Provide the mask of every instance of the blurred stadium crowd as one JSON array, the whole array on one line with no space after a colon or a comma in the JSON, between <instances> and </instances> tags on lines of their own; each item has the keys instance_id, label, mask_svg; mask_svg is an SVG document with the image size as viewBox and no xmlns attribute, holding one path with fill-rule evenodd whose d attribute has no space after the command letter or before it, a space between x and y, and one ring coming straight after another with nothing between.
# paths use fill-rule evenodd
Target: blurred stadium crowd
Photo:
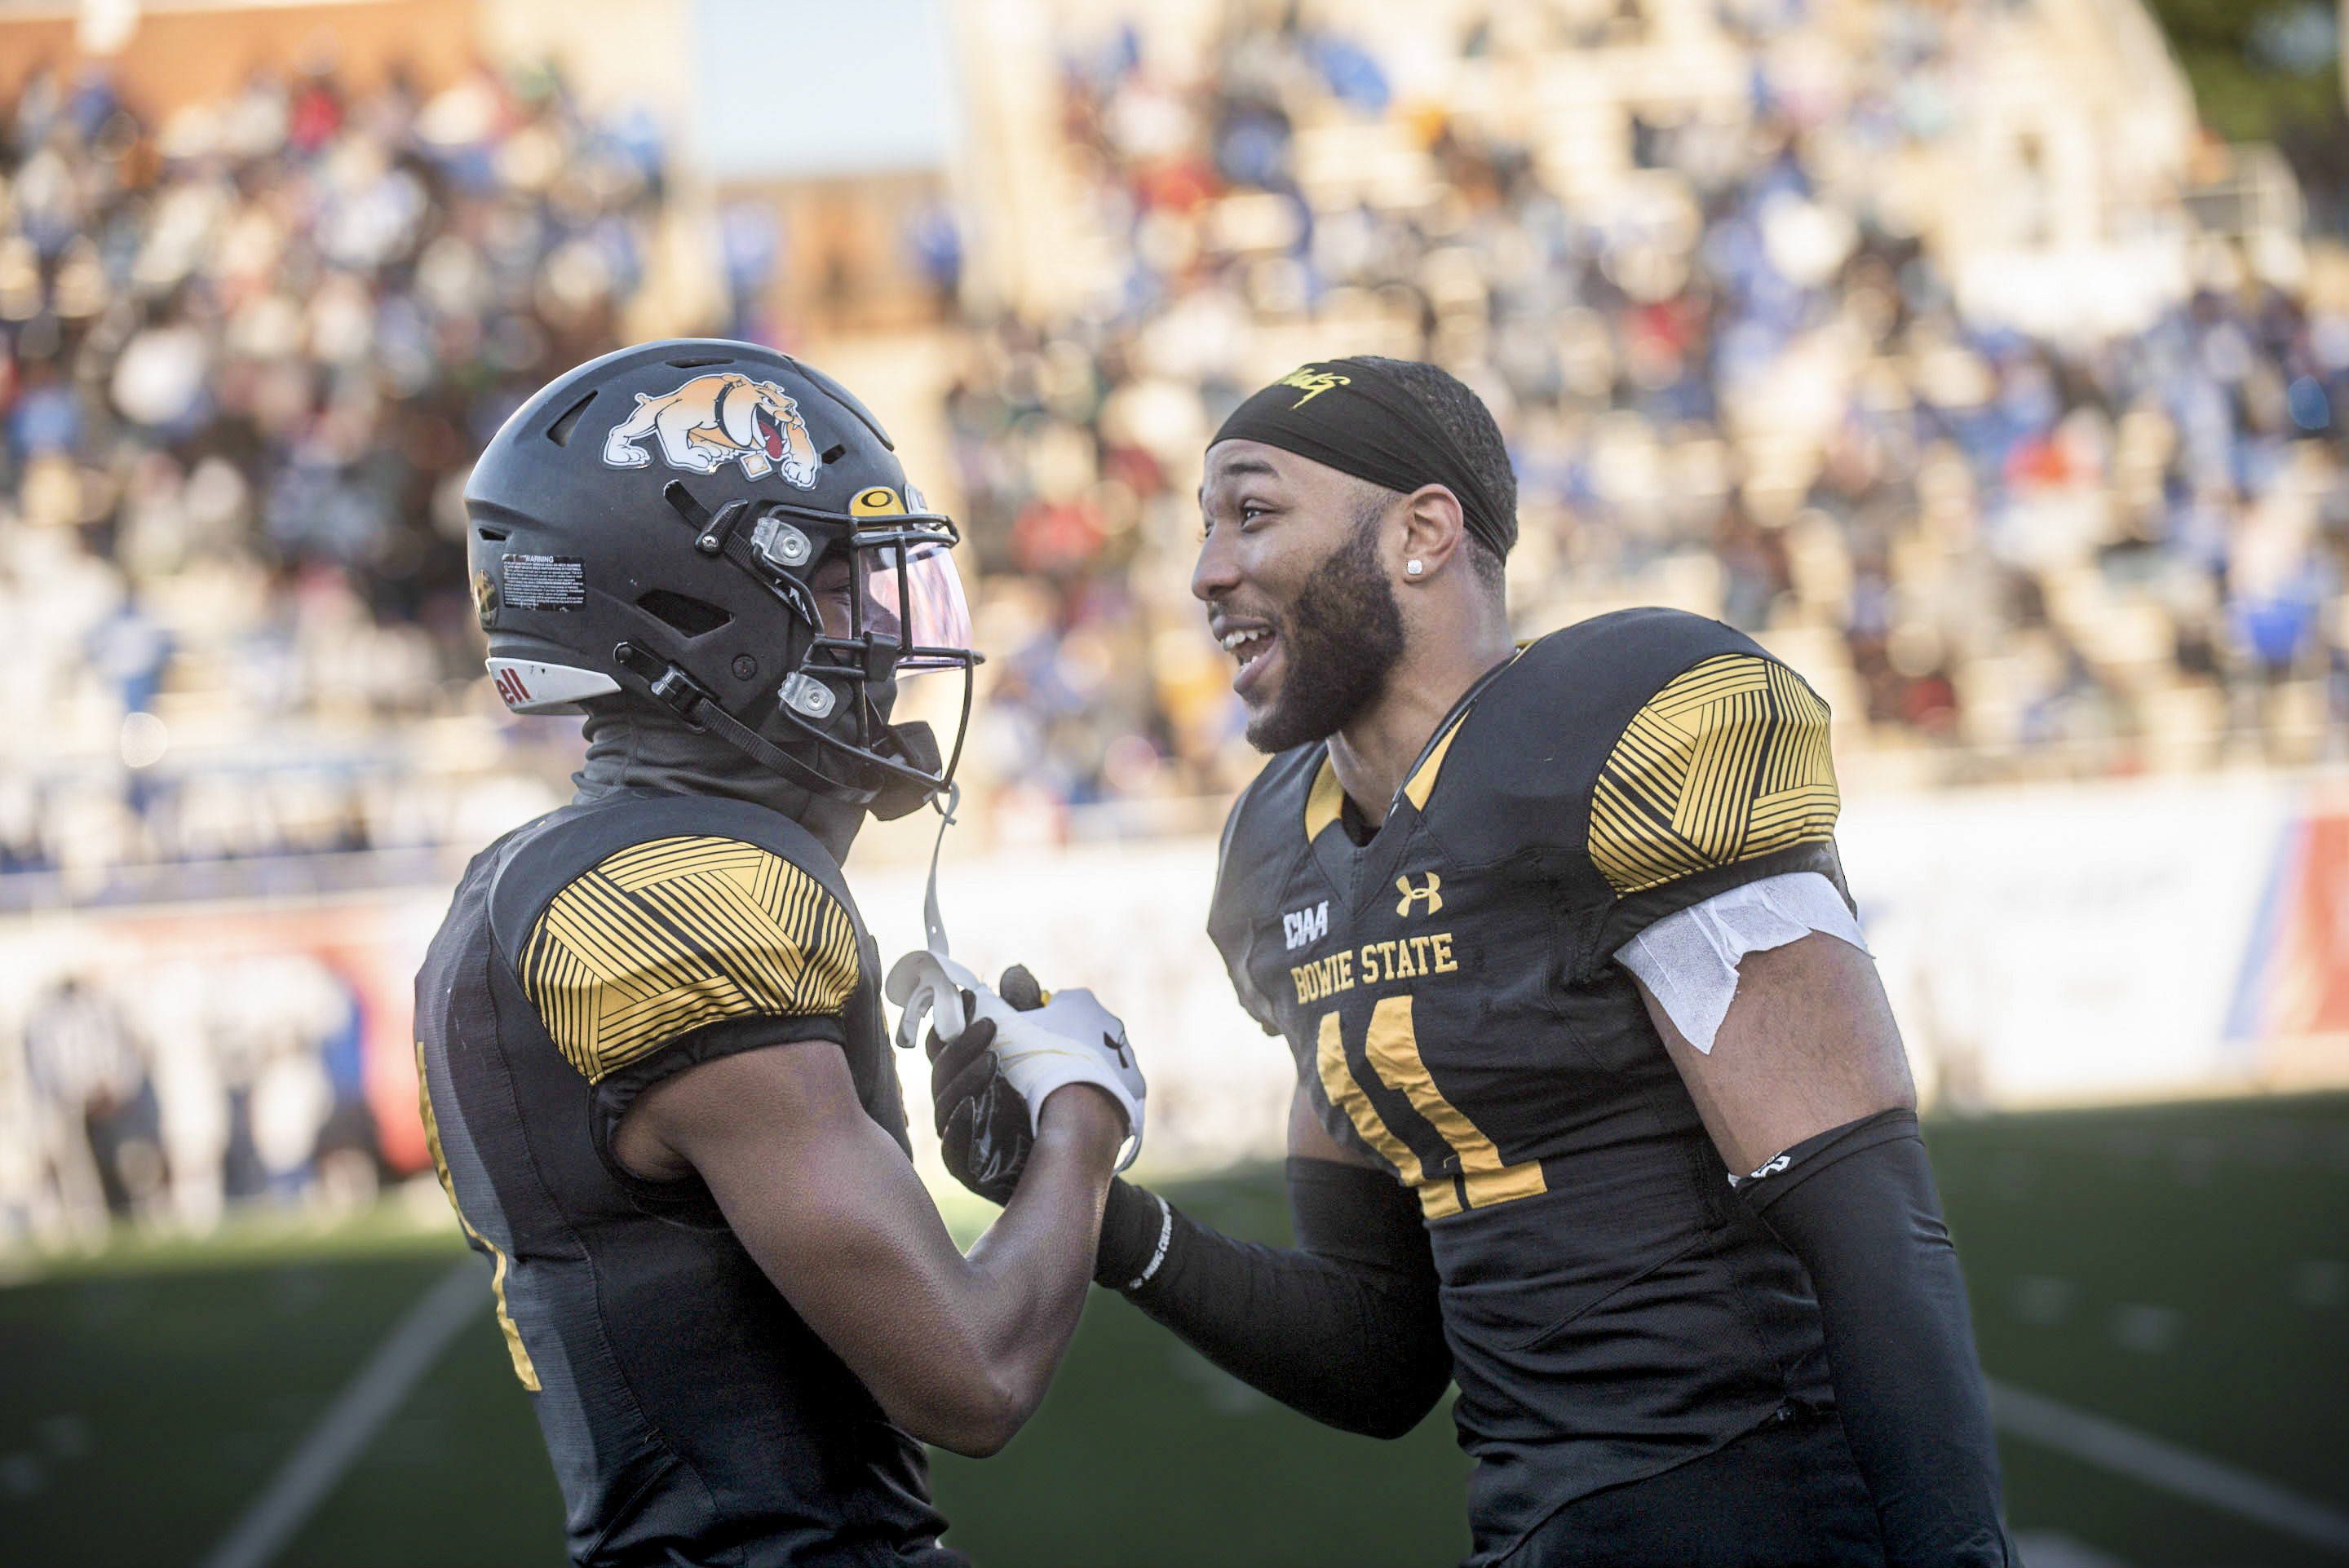
<instances>
[{"instance_id":1,"label":"blurred stadium crowd","mask_svg":"<svg viewBox=\"0 0 2349 1568\"><path fill-rule=\"evenodd\" d=\"M2333 744L2349 692L2336 606L2349 519L2339 407L2349 392L2349 286L2288 294L2207 253L2201 288L2140 335L2044 339L1961 315L1942 269L1864 175L1873 160L1947 128L1958 12L1889 5L1869 57L1827 93L1754 44L1751 101L1734 119L1634 124L1634 170L1599 202L1568 201L1543 160L1393 93L1366 39L1238 9L1187 70L1148 58L1131 29L1063 59L1061 127L1113 284L1058 317L970 323L946 407L990 660L971 781L1067 832L1071 807L1227 792L1251 770L1222 668L1185 593L1200 445L1259 375L1267 342L1436 358L1478 387L1503 418L1522 475L1524 530L1512 589L1526 634L1621 603L1674 602L1763 634L1827 692L1846 749L1931 781L2309 758ZM149 126L98 83L38 78L9 110L0 231L0 615L23 631L0 687L0 724L45 739L39 766L0 773L0 872L414 843L450 834L448 799L416 777L433 717L485 711L455 539L469 456L531 386L618 340L665 203L662 147L647 125L583 119L552 75L483 76L426 98L395 88L353 101L325 77L273 80ZM1470 27L1460 52L1589 48L1640 24L1603 7L1531 43Z\"/></svg>"},{"instance_id":2,"label":"blurred stadium crowd","mask_svg":"<svg viewBox=\"0 0 2349 1568\"><path fill-rule=\"evenodd\" d=\"M1820 685L1837 708L1839 747L1907 782L2090 775L2337 753L2349 691L2339 599L2349 521L2341 407L2349 392L2349 288L2288 293L2251 276L2222 246L2202 248L2203 286L2137 335L2048 339L1961 316L1945 273L1866 175L1876 161L1947 125L1960 9L1883 5L1878 53L1826 98L1757 47L1749 118L1633 126L1635 171L1599 204L1570 203L1537 158L1433 110L1405 123L1425 173L1393 181L1342 155L1350 132L1402 116L1365 40L1288 23L1228 26L1189 79L1148 62L1132 35L1068 66L1065 126L1117 266L1114 292L1093 315L997 324L980 336L949 405L968 514L992 582L989 655L1002 662L992 763L1063 802L1232 789L1254 769L1182 582L1195 539L1196 452L1222 418L1268 371L1255 347L1271 331L1309 357L1367 350L1438 360L1480 389L1508 432L1523 490L1511 600L1524 635L1626 603L1671 602L1760 634ZM1639 24L1602 8L1551 46L1582 48ZM1494 46L1472 28L1464 56Z\"/></svg>"},{"instance_id":3,"label":"blurred stadium crowd","mask_svg":"<svg viewBox=\"0 0 2349 1568\"><path fill-rule=\"evenodd\" d=\"M1482 391L1508 434L1523 486L1511 598L1524 635L1624 603L1668 602L1754 630L1833 702L1846 766L1903 783L2075 777L2339 757L2348 738L2349 288L2336 243L2285 286L2216 239L2194 248L2195 288L2140 332L2037 335L1960 309L1948 267L1868 174L1897 150L1946 134L1966 68L1961 7L1885 5L1868 50L1827 88L1756 34L1740 112L1635 121L1629 175L1586 201L1554 160L1396 90L1368 38L1243 8L1192 58L1150 51L1131 30L1071 49L1061 63L1060 150L1102 261L1101 285L1053 313L948 321L944 425L966 531L986 669L966 772L998 837L1057 839L1202 824L1257 765L1188 589L1200 449L1229 407L1297 360L1366 351L1438 360ZM506 721L486 689L459 545L470 458L523 397L554 372L628 338L676 198L650 122L585 116L552 74L523 72L351 97L326 76L271 79L151 123L98 81L37 77L0 119L0 910L323 885L272 868L481 840L554 799L569 727ZM200 1219L227 1195L333 1185L336 1149L372 1150L349 1062L350 987L322 969L271 981L288 1016L240 1023L233 975L186 1008L55 977L22 1023L33 1183L70 1215L162 1204ZM1455 40L1463 62L1621 43L1638 7L1566 7L1531 40L1471 26ZM761 280L722 247L737 315Z\"/></svg>"},{"instance_id":4,"label":"blurred stadium crowd","mask_svg":"<svg viewBox=\"0 0 2349 1568\"><path fill-rule=\"evenodd\" d=\"M638 287L663 190L662 150L646 123L589 124L550 77L483 75L423 99L398 86L352 101L329 78L258 79L238 96L148 124L98 80L37 79L6 111L5 186L0 186L0 612L17 650L0 683L0 726L20 739L22 763L0 771L0 873L437 841L449 828L385 744L456 706L480 668L461 557L461 486L474 452L518 402L555 371L615 345L616 306ZM147 772L176 743L175 766Z\"/></svg>"}]
</instances>

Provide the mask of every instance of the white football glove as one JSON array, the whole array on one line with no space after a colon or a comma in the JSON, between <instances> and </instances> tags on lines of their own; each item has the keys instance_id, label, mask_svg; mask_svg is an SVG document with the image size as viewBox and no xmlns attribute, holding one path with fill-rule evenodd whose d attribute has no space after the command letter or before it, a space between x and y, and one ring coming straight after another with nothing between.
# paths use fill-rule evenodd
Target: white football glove
<instances>
[{"instance_id":1,"label":"white football glove","mask_svg":"<svg viewBox=\"0 0 2349 1568\"><path fill-rule=\"evenodd\" d=\"M1044 1006L1024 1011L1013 1008L978 977L951 959L923 948L905 954L889 970L884 994L903 1008L895 1037L899 1048L911 1048L919 1039L926 1018L942 1039L954 1037L968 1026L962 1001L964 992L973 998L975 1016L994 1020L997 1031L990 1048L1003 1075L1028 1104L1032 1128L1040 1122L1042 1104L1050 1092L1069 1083L1091 1082L1109 1093L1125 1113L1129 1132L1116 1170L1127 1169L1138 1155L1142 1141L1146 1085L1121 1021L1083 987L1055 991Z\"/></svg>"},{"instance_id":2,"label":"white football glove","mask_svg":"<svg viewBox=\"0 0 2349 1568\"><path fill-rule=\"evenodd\" d=\"M983 985L975 992L978 1016L994 1020L997 1031L991 1049L1004 1076L1027 1101L1033 1127L1048 1095L1069 1083L1092 1083L1110 1094L1125 1112L1129 1134L1116 1169L1122 1171L1132 1165L1142 1146L1146 1085L1121 1020L1100 1004L1090 989L1055 989L1043 1007L1024 1011L1015 1009Z\"/></svg>"}]
</instances>

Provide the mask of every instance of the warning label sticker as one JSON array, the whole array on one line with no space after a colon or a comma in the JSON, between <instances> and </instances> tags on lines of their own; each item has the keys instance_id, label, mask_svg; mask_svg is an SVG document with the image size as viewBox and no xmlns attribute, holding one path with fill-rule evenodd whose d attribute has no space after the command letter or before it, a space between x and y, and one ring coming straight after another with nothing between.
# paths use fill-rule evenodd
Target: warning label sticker
<instances>
[{"instance_id":1,"label":"warning label sticker","mask_svg":"<svg viewBox=\"0 0 2349 1568\"><path fill-rule=\"evenodd\" d=\"M569 611L584 606L584 567L581 559L533 554L506 554L502 557L502 596L505 605L519 610Z\"/></svg>"}]
</instances>

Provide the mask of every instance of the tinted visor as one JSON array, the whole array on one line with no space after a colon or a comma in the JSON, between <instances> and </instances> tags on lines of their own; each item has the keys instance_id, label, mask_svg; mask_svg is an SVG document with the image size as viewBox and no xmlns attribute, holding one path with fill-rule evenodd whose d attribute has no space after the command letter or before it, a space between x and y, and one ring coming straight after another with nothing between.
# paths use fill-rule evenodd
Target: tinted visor
<instances>
[{"instance_id":1,"label":"tinted visor","mask_svg":"<svg viewBox=\"0 0 2349 1568\"><path fill-rule=\"evenodd\" d=\"M863 568L862 619L865 633L897 639L905 650L896 667L902 676L964 666L973 640L968 605L947 545L940 542L924 542L858 552Z\"/></svg>"}]
</instances>

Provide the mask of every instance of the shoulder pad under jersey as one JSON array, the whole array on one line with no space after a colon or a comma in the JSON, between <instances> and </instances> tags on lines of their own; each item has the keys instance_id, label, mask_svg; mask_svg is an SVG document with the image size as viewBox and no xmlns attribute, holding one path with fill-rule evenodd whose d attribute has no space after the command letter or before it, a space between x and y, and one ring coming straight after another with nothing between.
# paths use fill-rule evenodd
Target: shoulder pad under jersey
<instances>
[{"instance_id":1,"label":"shoulder pad under jersey","mask_svg":"<svg viewBox=\"0 0 2349 1568\"><path fill-rule=\"evenodd\" d=\"M1840 802L1830 754L1828 708L1798 675L1743 634L1720 623L1673 610L1637 609L1593 618L1537 641L1479 698L1445 762L1443 788L1474 795L1475 810L1444 814L1443 835L1468 858L1486 863L1529 853L1559 869L1593 955L1601 955L1652 919L1736 882L1787 870L1818 869L1840 882L1831 845Z\"/></svg>"},{"instance_id":2,"label":"shoulder pad under jersey","mask_svg":"<svg viewBox=\"0 0 2349 1568\"><path fill-rule=\"evenodd\" d=\"M836 861L809 832L778 814L740 801L631 793L552 814L515 837L502 858L490 897L492 936L564 1058L592 1083L705 1025L749 1017L839 1017L859 985L861 928Z\"/></svg>"}]
</instances>

